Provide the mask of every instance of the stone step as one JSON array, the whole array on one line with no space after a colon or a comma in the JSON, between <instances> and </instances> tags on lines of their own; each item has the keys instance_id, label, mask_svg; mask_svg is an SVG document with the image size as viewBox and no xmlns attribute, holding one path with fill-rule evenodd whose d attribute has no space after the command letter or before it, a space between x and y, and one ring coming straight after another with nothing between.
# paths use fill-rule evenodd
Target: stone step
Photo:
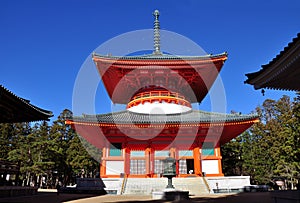
<instances>
[{"instance_id":1,"label":"stone step","mask_svg":"<svg viewBox=\"0 0 300 203\"><path fill-rule=\"evenodd\" d=\"M151 194L152 192L161 191L165 189L167 184L167 178L128 178L125 186L125 190L124 194ZM209 192L204 183L202 178L195 177L197 178L173 178L173 184L176 189L181 190L186 190L190 192L190 194L196 195L203 194L208 194Z\"/></svg>"},{"instance_id":2,"label":"stone step","mask_svg":"<svg viewBox=\"0 0 300 203\"><path fill-rule=\"evenodd\" d=\"M106 192L109 194L119 194L121 193L121 189L123 180L123 178L102 178L103 184L104 182Z\"/></svg>"}]
</instances>

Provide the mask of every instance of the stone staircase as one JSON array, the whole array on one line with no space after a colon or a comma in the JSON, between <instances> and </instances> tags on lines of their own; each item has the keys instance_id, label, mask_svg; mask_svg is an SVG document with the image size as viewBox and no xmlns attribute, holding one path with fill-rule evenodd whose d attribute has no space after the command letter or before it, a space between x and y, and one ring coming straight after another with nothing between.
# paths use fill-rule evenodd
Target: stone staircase
<instances>
[{"instance_id":1,"label":"stone staircase","mask_svg":"<svg viewBox=\"0 0 300 203\"><path fill-rule=\"evenodd\" d=\"M164 190L167 184L167 178L128 178L126 182L126 183L123 194L150 194L153 192L160 191ZM175 188L175 189L189 191L190 196L191 195L197 195L206 194L210 193L204 182L202 178L198 177L191 177L187 178L173 178L173 184Z\"/></svg>"},{"instance_id":2,"label":"stone staircase","mask_svg":"<svg viewBox=\"0 0 300 203\"><path fill-rule=\"evenodd\" d=\"M109 194L119 194L117 195L121 194L121 190L123 181L125 179L121 178L102 178L103 184L104 182L106 192Z\"/></svg>"},{"instance_id":3,"label":"stone staircase","mask_svg":"<svg viewBox=\"0 0 300 203\"><path fill-rule=\"evenodd\" d=\"M209 190L205 184L202 177L189 177L187 178L174 178L173 180L173 184L176 189L185 190L189 191L189 194L192 195L197 195L208 194L209 192Z\"/></svg>"}]
</instances>

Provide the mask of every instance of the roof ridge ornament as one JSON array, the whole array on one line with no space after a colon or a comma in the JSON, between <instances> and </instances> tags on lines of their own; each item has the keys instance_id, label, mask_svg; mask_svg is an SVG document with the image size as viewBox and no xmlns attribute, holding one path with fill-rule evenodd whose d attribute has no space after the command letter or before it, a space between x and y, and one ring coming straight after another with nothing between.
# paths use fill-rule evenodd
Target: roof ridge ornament
<instances>
[{"instance_id":1,"label":"roof ridge ornament","mask_svg":"<svg viewBox=\"0 0 300 203\"><path fill-rule=\"evenodd\" d=\"M160 50L160 28L159 15L159 11L157 10L156 9L153 13L154 18L155 16L154 27L154 50L153 54L157 55L161 55L162 54Z\"/></svg>"}]
</instances>

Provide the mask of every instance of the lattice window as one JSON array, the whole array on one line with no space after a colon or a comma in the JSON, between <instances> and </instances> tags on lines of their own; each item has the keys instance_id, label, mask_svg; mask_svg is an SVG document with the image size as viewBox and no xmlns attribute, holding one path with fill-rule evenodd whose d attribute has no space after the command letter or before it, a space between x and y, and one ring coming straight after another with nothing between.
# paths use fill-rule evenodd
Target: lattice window
<instances>
[{"instance_id":1,"label":"lattice window","mask_svg":"<svg viewBox=\"0 0 300 203\"><path fill-rule=\"evenodd\" d=\"M145 174L146 172L146 165L145 160L130 160L130 174Z\"/></svg>"},{"instance_id":2,"label":"lattice window","mask_svg":"<svg viewBox=\"0 0 300 203\"><path fill-rule=\"evenodd\" d=\"M154 173L157 174L162 174L163 172L163 160L155 160L154 165Z\"/></svg>"},{"instance_id":3,"label":"lattice window","mask_svg":"<svg viewBox=\"0 0 300 203\"><path fill-rule=\"evenodd\" d=\"M179 174L187 174L187 164L185 159L181 159L180 161L179 159Z\"/></svg>"}]
</instances>

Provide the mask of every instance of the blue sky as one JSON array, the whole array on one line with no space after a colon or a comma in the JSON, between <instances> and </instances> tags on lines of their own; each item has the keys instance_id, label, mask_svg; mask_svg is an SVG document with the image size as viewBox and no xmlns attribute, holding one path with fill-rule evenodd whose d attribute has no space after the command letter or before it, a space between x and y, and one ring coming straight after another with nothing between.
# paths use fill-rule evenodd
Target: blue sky
<instances>
[{"instance_id":1,"label":"blue sky","mask_svg":"<svg viewBox=\"0 0 300 203\"><path fill-rule=\"evenodd\" d=\"M160 12L161 28L170 31L180 34L194 41L208 53L219 53L227 51L229 56L221 72L221 77L225 88L227 101L227 112L233 110L244 113L250 113L267 98L278 99L284 94L295 96L293 92L267 90L264 97L260 91L254 90L252 86L243 84L246 79L245 73L253 72L259 70L261 65L266 64L282 50L296 35L300 30L300 0L280 1L260 1L256 0L248 1L229 0L225 1L161 1L155 0L147 1L133 0L129 1L93 0L62 0L28 1L0 0L0 83L19 96L29 99L31 103L45 109L53 111L55 119L64 108L72 109L72 99L73 89L77 74L87 57L100 45L116 36L128 32L143 29L150 29L154 26L152 12L157 8ZM97 91L96 105L97 113L111 112L112 108L106 92L101 84ZM210 111L208 96L198 108Z\"/></svg>"}]
</instances>

